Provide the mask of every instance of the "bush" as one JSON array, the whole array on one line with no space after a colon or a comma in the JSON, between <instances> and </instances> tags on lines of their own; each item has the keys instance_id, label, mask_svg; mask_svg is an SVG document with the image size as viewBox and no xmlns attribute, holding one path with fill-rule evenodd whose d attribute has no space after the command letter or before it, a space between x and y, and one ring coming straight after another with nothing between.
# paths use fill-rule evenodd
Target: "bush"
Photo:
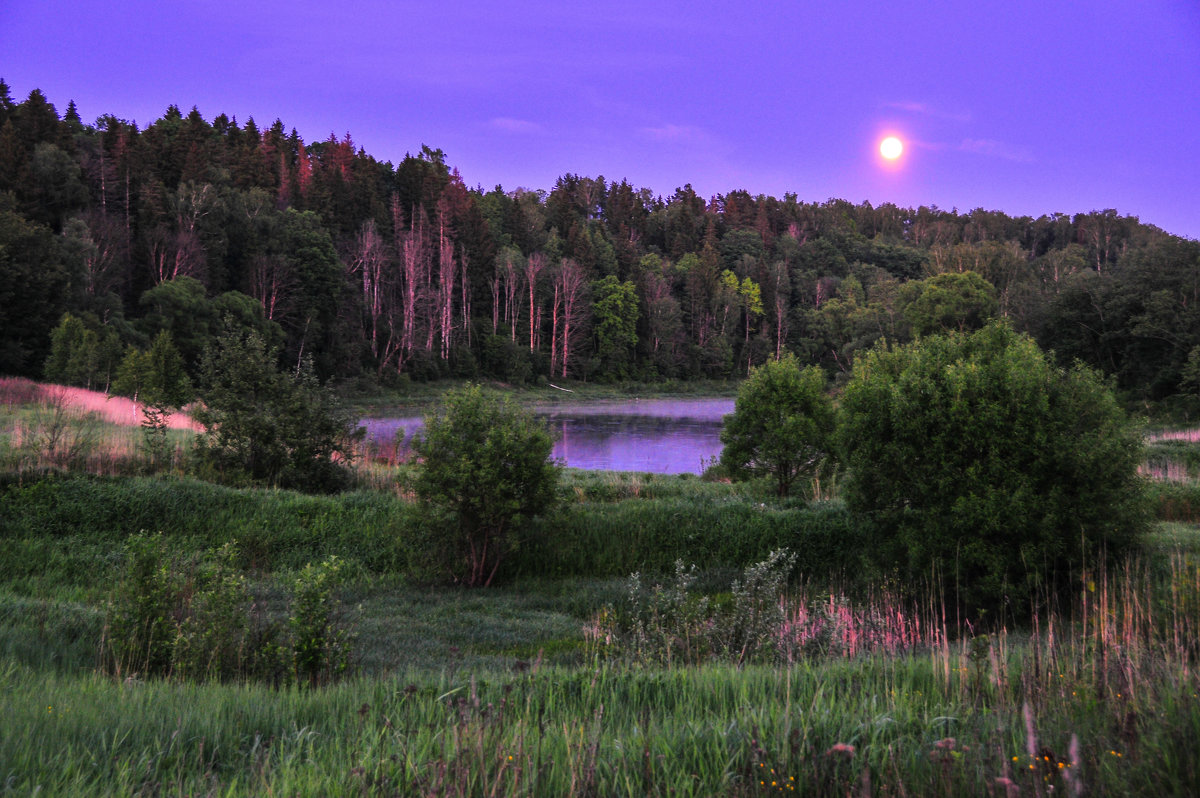
<instances>
[{"instance_id":1,"label":"bush","mask_svg":"<svg viewBox=\"0 0 1200 798\"><path fill-rule=\"evenodd\" d=\"M347 670L351 635L337 625L337 604L332 592L338 583L339 561L333 556L318 565L306 565L294 581L290 614L286 624L270 620L251 596L247 582L238 565L240 553L232 542L196 558L175 554L162 534L131 536L126 549L126 567L110 598L102 648L102 665L116 676L160 677L167 676L198 681L225 681L254 678L276 683L290 678L301 684L327 683Z\"/></svg>"},{"instance_id":2,"label":"bush","mask_svg":"<svg viewBox=\"0 0 1200 798\"><path fill-rule=\"evenodd\" d=\"M725 417L720 437L724 445L719 464L734 478L753 476L773 476L779 497L787 496L793 482L799 477L816 474L826 459L834 423L833 404L824 392L825 380L821 370L813 365L801 371L794 355L789 354L780 360L769 361L751 370L749 378L739 388L734 413Z\"/></svg>"},{"instance_id":3,"label":"bush","mask_svg":"<svg viewBox=\"0 0 1200 798\"><path fill-rule=\"evenodd\" d=\"M1136 473L1142 450L1141 439L1098 374L1080 364L1066 371L1053 366L1031 339L998 322L971 334L937 336L891 351L878 347L857 362L842 399L839 439L849 471L845 492L848 507L869 517L876 531L871 556L882 568L897 568L906 583L938 576L950 591L957 591L965 610L1023 608L1035 589L1067 586L1069 571L1095 565L1106 552L1111 562L1134 541L1146 518L1142 484Z\"/></svg>"},{"instance_id":4,"label":"bush","mask_svg":"<svg viewBox=\"0 0 1200 798\"><path fill-rule=\"evenodd\" d=\"M352 460L354 442L363 435L353 414L341 406L331 391L318 384L309 363L304 362L294 376L279 369L275 350L269 349L257 331L244 336L231 329L205 356L202 367L205 388L202 396L205 406L193 414L206 429L196 448L201 474L234 484L253 483L320 492L334 492L348 487L351 477L344 466Z\"/></svg>"},{"instance_id":5,"label":"bush","mask_svg":"<svg viewBox=\"0 0 1200 798\"><path fill-rule=\"evenodd\" d=\"M126 549L127 565L110 598L102 652L104 668L117 676L159 677L168 676L199 681L256 678L279 679L285 671L281 668L286 651L277 643L279 624L270 624L251 599L246 580L237 567L238 550L232 543L199 557L185 557L173 552L163 535L138 535L131 537Z\"/></svg>"},{"instance_id":6,"label":"bush","mask_svg":"<svg viewBox=\"0 0 1200 798\"><path fill-rule=\"evenodd\" d=\"M157 675L168 673L172 663L175 638L174 617L182 589L177 567L164 563L167 549L161 536L153 537L139 535L130 539L127 550L127 563L124 576L117 584L109 606L109 618L105 630L104 663L108 670L119 676L125 674Z\"/></svg>"},{"instance_id":7,"label":"bush","mask_svg":"<svg viewBox=\"0 0 1200 798\"><path fill-rule=\"evenodd\" d=\"M342 564L335 555L317 565L307 564L293 582L293 605L288 623L291 634L292 671L297 681L315 685L335 679L347 670L351 641L349 632L336 626L336 603L333 592L339 582Z\"/></svg>"},{"instance_id":8,"label":"bush","mask_svg":"<svg viewBox=\"0 0 1200 798\"><path fill-rule=\"evenodd\" d=\"M685 567L682 560L676 560L673 579L669 583L646 586L640 573L631 574L627 583L627 595L622 603L604 608L594 619L588 635L602 644L605 655L656 665L696 664L714 659L740 663L775 660L785 615L781 600L796 557L785 549L771 552L765 560L746 567L741 577L733 581L725 601L692 592L698 575L695 566Z\"/></svg>"},{"instance_id":9,"label":"bush","mask_svg":"<svg viewBox=\"0 0 1200 798\"><path fill-rule=\"evenodd\" d=\"M175 607L176 629L171 652L171 672L180 678L198 680L229 680L250 675L274 677L278 674L279 648L275 641L279 629L267 623L251 598L246 578L238 567L239 551L234 543L227 543L209 554L187 576L177 603L182 599L183 605ZM159 571L166 571L160 558Z\"/></svg>"},{"instance_id":10,"label":"bush","mask_svg":"<svg viewBox=\"0 0 1200 798\"><path fill-rule=\"evenodd\" d=\"M549 459L554 441L546 426L508 400L487 395L478 385L447 393L439 409L426 418L424 432L413 441L412 449L422 461L412 484L417 496L430 512L429 535L415 542L418 551L411 561L441 564L455 580L471 586L490 585L504 556L519 545L524 522L548 509L554 501L559 468Z\"/></svg>"}]
</instances>

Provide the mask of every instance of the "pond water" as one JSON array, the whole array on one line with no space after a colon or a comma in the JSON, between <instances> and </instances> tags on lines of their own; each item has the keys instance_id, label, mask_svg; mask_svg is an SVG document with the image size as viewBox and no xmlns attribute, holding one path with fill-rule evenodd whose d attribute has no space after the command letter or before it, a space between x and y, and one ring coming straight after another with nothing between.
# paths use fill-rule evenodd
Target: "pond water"
<instances>
[{"instance_id":1,"label":"pond water","mask_svg":"<svg viewBox=\"0 0 1200 798\"><path fill-rule=\"evenodd\" d=\"M552 456L573 468L662 473L701 473L707 461L719 455L722 447L719 438L723 415L733 412L734 400L706 398L603 401L562 404L535 409L534 413L546 420L557 439ZM398 438L397 433L403 431L403 449L423 425L420 416L401 417L371 417L360 420L370 439L386 449Z\"/></svg>"}]
</instances>

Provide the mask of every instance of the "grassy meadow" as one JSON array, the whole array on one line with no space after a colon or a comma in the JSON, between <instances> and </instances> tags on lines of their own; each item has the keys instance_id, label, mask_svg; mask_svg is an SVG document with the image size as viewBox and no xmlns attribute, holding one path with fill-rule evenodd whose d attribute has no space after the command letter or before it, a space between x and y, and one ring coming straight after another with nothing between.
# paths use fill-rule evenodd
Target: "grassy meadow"
<instances>
[{"instance_id":1,"label":"grassy meadow","mask_svg":"<svg viewBox=\"0 0 1200 798\"><path fill-rule=\"evenodd\" d=\"M1081 576L1069 602L1039 601L1033 617L998 619L984 629L962 623L958 608L895 589L856 559L862 533L839 501L773 500L769 487L640 474L567 471L560 487L561 504L505 563L502 586L481 591L429 586L407 543L422 520L391 466L362 465L357 490L331 497L215 486L183 475L188 433L174 431L169 461L148 463L137 429L88 416L54 422L54 412L13 389L0 414L0 795L371 795L385 796L596 795L1200 795L1200 483L1192 460L1196 441L1154 442L1150 451L1184 464L1172 480L1149 483L1159 518L1134 559ZM127 564L131 534L160 532L171 551L190 557L236 541L239 565L258 611L283 621L292 578L307 565L335 554L344 564L338 618L354 635L349 676L321 686L108 675L101 651L114 590ZM797 555L784 595L757 605L762 636L756 655L740 657L716 646L713 607L739 610L750 567L781 547ZM629 636L611 618L630 611L634 571L649 603ZM46 443L79 434L83 442L55 450ZM681 582L676 560L699 567Z\"/></svg>"}]
</instances>

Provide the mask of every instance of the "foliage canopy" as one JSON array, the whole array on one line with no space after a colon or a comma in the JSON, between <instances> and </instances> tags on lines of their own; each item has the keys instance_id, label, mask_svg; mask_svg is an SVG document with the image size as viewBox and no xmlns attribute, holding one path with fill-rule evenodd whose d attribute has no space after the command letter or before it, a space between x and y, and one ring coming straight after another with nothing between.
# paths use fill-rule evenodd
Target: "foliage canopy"
<instances>
[{"instance_id":1,"label":"foliage canopy","mask_svg":"<svg viewBox=\"0 0 1200 798\"><path fill-rule=\"evenodd\" d=\"M1007 604L1016 609L1035 588L1063 587L1070 570L1094 565L1105 551L1111 557L1128 548L1144 519L1141 483L1136 471L1141 457L1141 439L1098 374L1081 364L1069 369L1056 368L1030 338L999 322L973 333L936 336L890 351L878 347L860 358L842 399L839 441L850 475L844 490L849 507L872 518L878 538L871 551L881 568L899 567L903 578L919 579L938 569L945 584L956 588L967 612Z\"/></svg>"},{"instance_id":2,"label":"foliage canopy","mask_svg":"<svg viewBox=\"0 0 1200 798\"><path fill-rule=\"evenodd\" d=\"M144 127L105 114L86 126L71 105L64 116L36 89L23 101L0 99L0 373L34 376L46 362L57 380L107 388L114 376L113 351L146 347L161 330L169 331L193 384L200 384L200 358L228 313L281 349L290 365L310 356L319 379L424 380L485 374L517 383L571 375L597 381L732 378L788 349L830 373L848 373L855 355L880 340L899 342L948 330L968 331L1001 314L1070 364L1077 358L1115 378L1121 391L1193 419L1198 400L1185 381L1189 354L1200 342L1200 245L1111 210L1015 217L981 208L970 211L758 195L737 189L705 199L687 184L667 198L631 184L567 173L548 190L473 189L436 148L424 148L394 164L379 161L346 137L306 142L277 119L270 127L173 107ZM50 336L66 311L86 324Z\"/></svg>"},{"instance_id":3,"label":"foliage canopy","mask_svg":"<svg viewBox=\"0 0 1200 798\"><path fill-rule=\"evenodd\" d=\"M453 577L472 587L490 585L505 554L520 544L518 534L524 521L547 510L554 502L559 467L550 459L554 439L548 429L508 399L488 395L477 384L447 393L441 406L425 419L425 430L411 445L422 461L413 486L418 497L431 509L449 515L449 541L430 541L429 552L449 550L452 561L446 565Z\"/></svg>"},{"instance_id":4,"label":"foliage canopy","mask_svg":"<svg viewBox=\"0 0 1200 798\"><path fill-rule=\"evenodd\" d=\"M720 437L724 446L720 462L733 477L774 476L778 495L786 497L796 478L815 473L827 456L835 419L832 401L825 393L825 377L818 367L810 366L801 370L795 357L789 353L779 360L767 362L751 371L747 380L740 386L733 414L726 416Z\"/></svg>"},{"instance_id":5,"label":"foliage canopy","mask_svg":"<svg viewBox=\"0 0 1200 798\"><path fill-rule=\"evenodd\" d=\"M905 287L912 298L903 313L911 325L914 336L921 336L956 330L960 332L978 329L997 313L998 305L996 289L980 275L973 271L941 273L925 280L910 282Z\"/></svg>"},{"instance_id":6,"label":"foliage canopy","mask_svg":"<svg viewBox=\"0 0 1200 798\"><path fill-rule=\"evenodd\" d=\"M353 458L352 442L363 433L356 427L355 416L340 404L330 389L320 386L306 360L294 375L279 369L275 350L268 348L257 331L244 334L231 329L206 354L202 364L204 406L193 415L206 428L196 447L202 466L229 482L242 480L304 490L330 491L344 488L349 478L343 466Z\"/></svg>"}]
</instances>

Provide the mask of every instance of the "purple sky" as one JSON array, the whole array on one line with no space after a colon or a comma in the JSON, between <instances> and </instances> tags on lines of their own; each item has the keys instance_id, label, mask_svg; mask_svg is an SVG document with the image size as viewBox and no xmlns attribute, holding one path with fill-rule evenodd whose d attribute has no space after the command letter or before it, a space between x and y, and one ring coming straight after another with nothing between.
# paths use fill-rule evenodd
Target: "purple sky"
<instances>
[{"instance_id":1,"label":"purple sky","mask_svg":"<svg viewBox=\"0 0 1200 798\"><path fill-rule=\"evenodd\" d=\"M814 201L829 199L1001 210L1016 215L1114 208L1178 234L1200 239L1200 4L1194 0L968 0L877 3L864 0L629 2L331 1L0 0L0 72L17 100L40 87L61 112L74 98L86 123L107 112L145 126L173 103L211 119L220 112L268 125L277 117L310 142L347 132L374 157L395 162L424 144L443 149L469 186L548 189L563 172L628 181L667 196L687 181L704 197L737 189ZM881 168L876 146L885 133L897 133L909 146L899 168Z\"/></svg>"}]
</instances>

